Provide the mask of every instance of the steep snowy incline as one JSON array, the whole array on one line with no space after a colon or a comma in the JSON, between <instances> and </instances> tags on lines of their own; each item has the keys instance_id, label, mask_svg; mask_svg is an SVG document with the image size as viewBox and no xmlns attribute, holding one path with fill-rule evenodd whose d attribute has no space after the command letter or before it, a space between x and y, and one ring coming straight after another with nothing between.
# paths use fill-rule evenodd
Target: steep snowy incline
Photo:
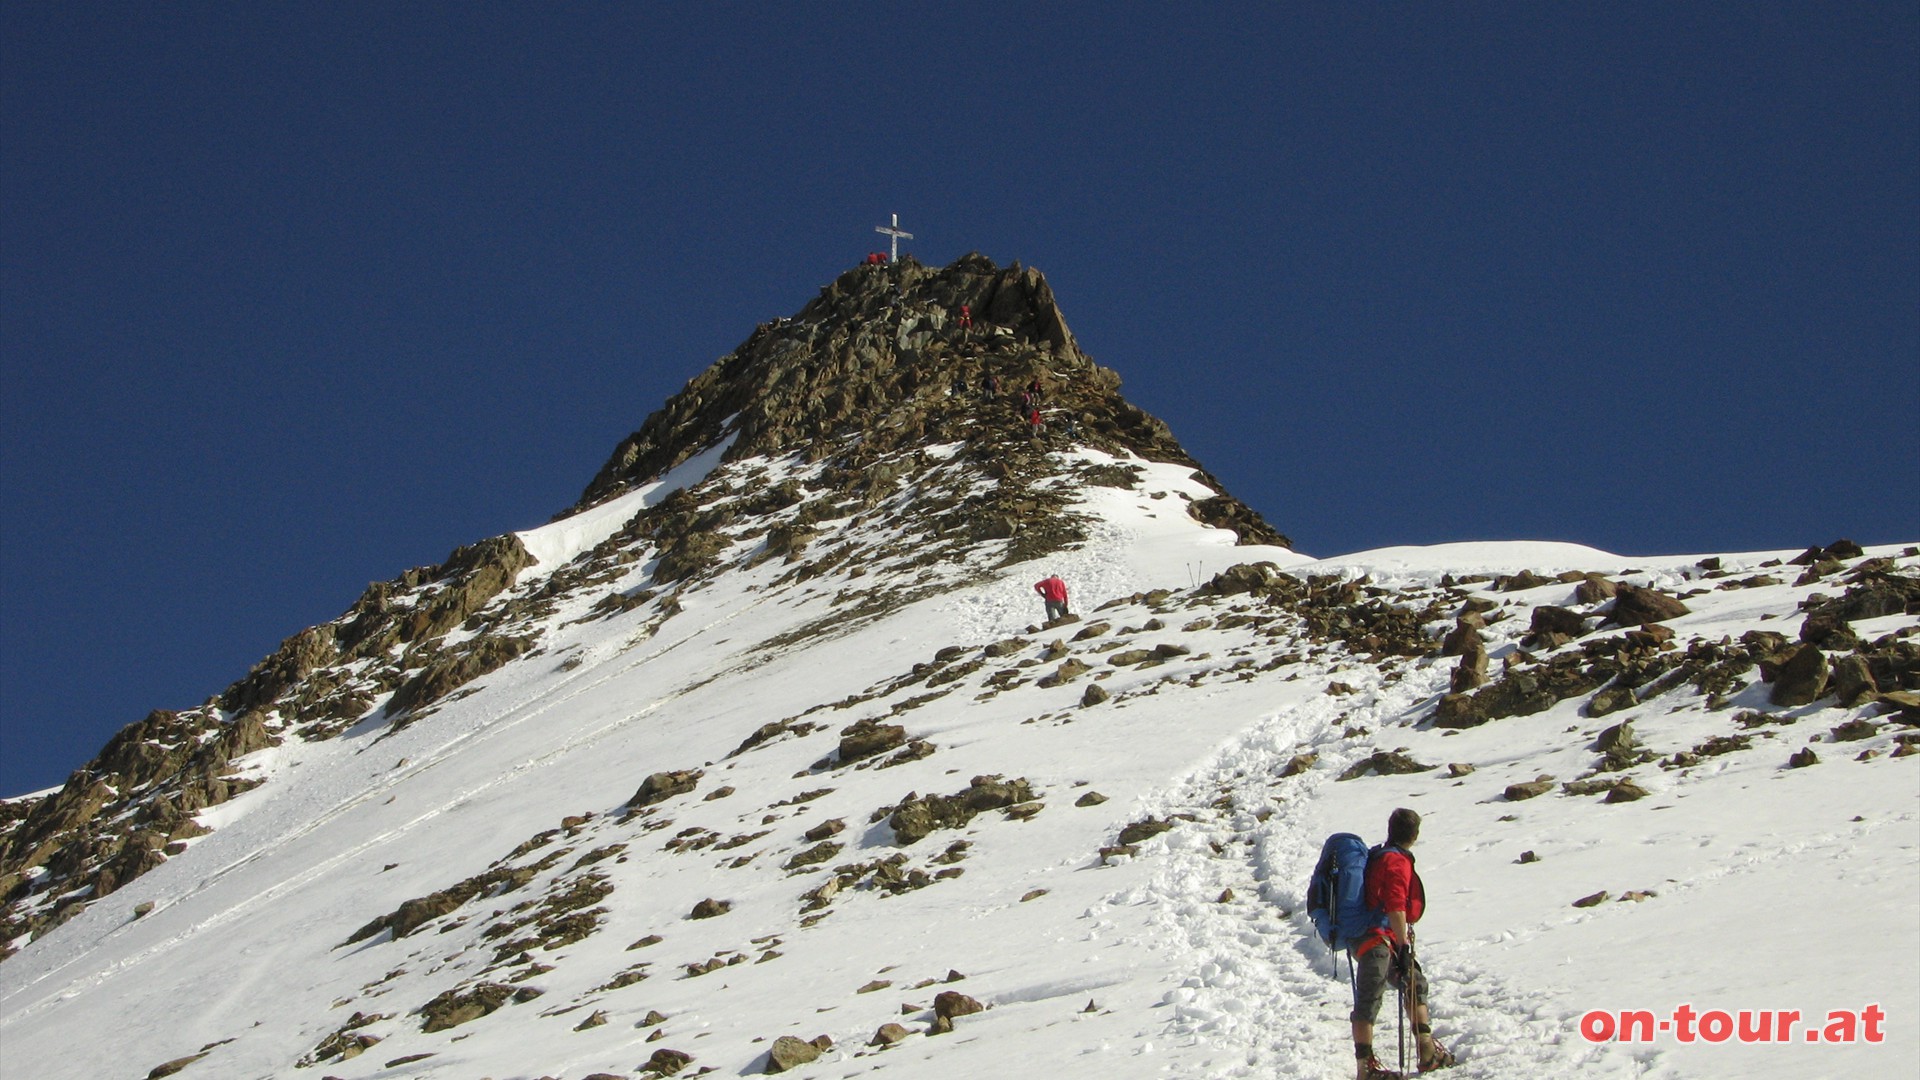
<instances>
[{"instance_id":1,"label":"steep snowy incline","mask_svg":"<svg viewBox=\"0 0 1920 1080\"><path fill-rule=\"evenodd\" d=\"M1004 914L1035 882L1083 863L1123 824L1108 812L1062 805L1076 783L1095 781L1120 795L1160 783L1167 760L1195 760L1231 733L1234 715L1164 733L1154 709L1125 710L1114 747L1089 753L1082 730L1065 726L1082 687L1002 692L975 671L945 701L828 709L833 725L802 736L785 733L729 762L726 757L765 725L865 695L951 644L969 651L1027 625L1036 609L1021 565L842 632L804 635L850 586L887 571L774 587L787 565L770 560L680 592L670 618L647 607L589 623L590 595L553 611L543 651L482 679L475 692L396 732L371 723L334 741L283 744L245 762L271 781L219 808L219 826L179 857L71 921L5 966L7 1055L58 1064L48 1076L122 1070L150 1046L161 1062L244 1032L209 1055L223 1075L269 1075L318 1046L335 1026L333 1002L405 994L417 1008L477 966L423 953L409 957L407 974L380 986L395 958L369 945L337 948L367 918L471 876L565 817L592 817L575 830L634 846L646 832L614 822L622 802L649 773L705 768L735 791L681 820L757 838L738 848L756 861L736 870L678 868L675 854L622 858L606 932L564 954L583 975L568 986L559 971L533 985L545 994L580 996L618 973L619 944L683 924L694 902L725 887L735 904L726 938L674 933L673 963L696 963L757 936L794 934L799 891L776 865L800 842L789 829L752 828L770 813L845 821L860 835L845 855L885 856L894 847L886 826L861 825L875 808L989 773L1022 774L1049 806L1046 819L1001 827L1048 837L1042 822L1074 815L1073 827L1039 846L986 835L966 864L994 869L928 892L966 892L956 916L981 928L941 948L947 966L1025 974L1038 923ZM1058 555L1086 590L1148 588L1134 537L1165 550L1219 551L1219 534L1178 513L1185 476L1168 474L1165 490L1145 484L1136 503L1096 496L1099 524L1086 548ZM884 719L902 704L936 753L889 770L818 768L833 730L869 711ZM463 1039L457 1056L436 1036L446 1076L518 1060L528 1076L552 1071L550 1054L606 1056L605 1039L564 1038L565 1049L503 1026L497 1038ZM873 934L876 918L811 929L812 947L786 950L853 975L886 966L886 944L860 951L837 938ZM805 1018L774 1007L814 981L777 975L786 964L762 968L768 1003L737 1014L749 1025ZM82 1050L56 1051L73 1027L116 1015L125 1040L97 1040ZM913 926L953 906L894 903L905 923L880 937L913 942ZM719 1004L683 994L669 1000L713 1025ZM486 947L476 932L434 943L449 956ZM1145 760L1127 750L1151 738L1167 757ZM741 1029L730 1043L750 1059L756 1030ZM836 791L782 810L777 805L824 788ZM1009 985L1005 1003L1046 989ZM177 1015L183 994L197 1001L191 1017ZM749 461L728 471L791 468Z\"/></svg>"},{"instance_id":2,"label":"steep snowy incline","mask_svg":"<svg viewBox=\"0 0 1920 1080\"><path fill-rule=\"evenodd\" d=\"M596 598L589 621L645 610L653 627L674 615L689 582L774 559L793 566L780 585L878 566L892 585L846 585L808 633L838 633L912 601L977 581L989 570L1082 546L1098 516L1065 510L1083 486L1134 488L1140 468L1187 470L1172 509L1252 544L1283 548L1288 541L1201 471L1162 424L1123 399L1117 375L1081 352L1039 272L970 255L938 270L911 262L851 269L793 317L766 324L692 380L617 448L571 512L543 527L486 539L370 587L341 617L296 633L233 685L194 708L158 711L124 728L56 792L0 803L0 961L193 846L209 825L229 819L220 805L278 776L234 764L291 739L324 741L370 724L400 732L493 672L547 648L555 611L586 595ZM1082 464L1074 476L1052 476L1046 455L1071 450L1128 464ZM723 491L702 482L719 466L764 462L756 471L735 470ZM975 325L956 326L949 316L971 302ZM874 543L845 543L836 533L872 532Z\"/></svg>"},{"instance_id":3,"label":"steep snowy incline","mask_svg":"<svg viewBox=\"0 0 1920 1080\"><path fill-rule=\"evenodd\" d=\"M1309 866L1328 832L1379 836L1396 805L1421 810L1429 913L1419 928L1441 1036L1461 1053L1460 1078L1592 1075L1779 1078L1899 1073L1920 1046L1920 547L1629 559L1571 544L1493 541L1309 559L1217 484L1079 348L1040 275L970 256L942 270L910 264L850 270L792 318L764 325L623 440L568 517L456 550L445 562L375 585L340 618L296 635L221 696L132 725L60 791L0 805L0 1075L522 1080L758 1073L968 1080L1017 1068L1072 1079L1349 1077L1348 994L1300 909ZM1055 572L1071 583L1074 616L1044 625L1033 582ZM1784 1043L1739 1037L1741 1016L1803 1020ZM1634 1042L1614 1036L1634 1015L1678 1019ZM1841 1041L1834 1011L1880 1018Z\"/></svg>"},{"instance_id":4,"label":"steep snowy incline","mask_svg":"<svg viewBox=\"0 0 1920 1080\"><path fill-rule=\"evenodd\" d=\"M339 1077L633 1075L663 1047L730 1074L760 1068L775 1035L833 1040L805 1076L974 1077L1014 1061L1073 1077L1343 1076L1347 993L1306 928L1298 894L1321 836L1343 827L1374 834L1393 805L1415 805L1428 817L1421 864L1433 897L1423 953L1435 976L1440 1032L1463 1053L1459 1075L1806 1076L1882 1065L1916 1051L1909 1026L1875 1046L1591 1045L1578 1032L1589 1009L1857 1008L1914 1016L1911 872L1920 856L1919 780L1896 727L1858 740L1869 759L1787 770L1788 734L1838 727L1875 711L1824 703L1773 711L1760 681L1717 701L1680 687L1621 712L1656 756L1628 767L1652 797L1625 804L1554 792L1516 803L1507 784L1588 771L1597 728L1576 697L1537 713L1449 731L1428 724L1451 660L1363 653L1310 630L1319 612L1229 590L1172 590L1189 563L1222 557L1215 532L1161 511L1185 479L1146 469L1137 495L1096 489L1075 506L1100 508L1087 544L889 612L845 634L794 640L854 577L806 591L773 587L774 562L691 588L657 629L646 611L574 624L589 602L558 611L546 661L508 667L422 725L258 755L284 778L235 800L221 829L6 965L5 1054L60 1076L134 1071L213 1047L189 1068L208 1076L281 1076L292 1060L363 1037L367 1047L317 1066ZM1491 604L1490 650L1517 658L1535 608L1573 601L1574 582L1443 585L1440 568L1402 551L1357 590L1361 560L1301 564L1281 550L1278 556L1361 619L1368 588L1416 613ZM1727 639L1792 613L1815 587L1778 584L1694 594L1674 627L1686 640ZM1890 933L1891 968L1866 972L1814 937L1754 939L1787 911L1830 910L1836 898ZM493 867L535 867L525 885L428 911L424 928L343 944L364 922ZM1053 563L1111 581L1114 595L1082 596L1081 622L1031 636L1028 580ZM894 823L913 795L984 790L1017 777L1022 790L954 828L911 840ZM953 1020L954 1034L866 1047L887 1022L924 1030L935 994L957 990L988 1008ZM1619 560L1569 552L1653 588L1685 592L1698 560ZM1659 765L1760 712L1757 743L1669 770ZM621 813L642 776L697 769L690 791ZM1474 767L1334 780L1389 747L1420 763ZM897 721L906 735L881 754L860 758L835 733ZM459 994L503 987L492 1010L433 1031ZM1545 554L1490 545L1476 554L1502 571ZM1570 906L1595 890L1651 892L1643 901ZM1863 633L1911 631L1905 615L1860 622ZM91 1024L116 1034L73 1049L65 1034ZM1727 557L1734 574L1775 559ZM703 900L725 901L723 914L691 917Z\"/></svg>"}]
</instances>

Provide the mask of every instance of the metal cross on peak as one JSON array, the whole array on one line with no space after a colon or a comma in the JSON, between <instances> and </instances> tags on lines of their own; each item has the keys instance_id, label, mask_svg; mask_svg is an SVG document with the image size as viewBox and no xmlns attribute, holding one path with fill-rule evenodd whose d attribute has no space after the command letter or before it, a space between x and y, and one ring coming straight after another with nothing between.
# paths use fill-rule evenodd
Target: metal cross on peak
<instances>
[{"instance_id":1,"label":"metal cross on peak","mask_svg":"<svg viewBox=\"0 0 1920 1080\"><path fill-rule=\"evenodd\" d=\"M898 225L898 216L895 212L891 217L891 224L887 226L877 226L875 232L887 235L891 238L889 262L898 262L898 239L914 239L913 234L901 230Z\"/></svg>"}]
</instances>

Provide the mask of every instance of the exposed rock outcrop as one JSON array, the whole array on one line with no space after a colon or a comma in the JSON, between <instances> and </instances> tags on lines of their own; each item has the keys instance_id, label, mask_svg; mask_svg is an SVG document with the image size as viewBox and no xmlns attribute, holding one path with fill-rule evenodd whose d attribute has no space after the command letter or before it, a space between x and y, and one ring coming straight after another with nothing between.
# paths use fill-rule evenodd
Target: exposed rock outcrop
<instances>
[{"instance_id":1,"label":"exposed rock outcrop","mask_svg":"<svg viewBox=\"0 0 1920 1080\"><path fill-rule=\"evenodd\" d=\"M847 270L793 317L762 325L743 344L698 375L617 448L582 495L581 506L595 504L637 482L652 479L732 434L729 459L800 451L814 455L854 434L862 466L896 451L938 442L979 441L975 419L990 418L989 443L1006 447L1030 435L1020 397L1029 383L1039 382L1049 439L1069 439L1080 445L1198 468L1163 423L1121 399L1119 377L1081 352L1044 277L1033 268L1001 267L974 253L940 269L911 261ZM1201 478L1221 494L1192 505L1196 518L1234 531L1248 544L1289 542L1202 472ZM951 319L963 303L972 307L974 328L963 333ZM988 536L1006 518L982 518ZM999 380L999 395L984 392L989 377Z\"/></svg>"}]
</instances>

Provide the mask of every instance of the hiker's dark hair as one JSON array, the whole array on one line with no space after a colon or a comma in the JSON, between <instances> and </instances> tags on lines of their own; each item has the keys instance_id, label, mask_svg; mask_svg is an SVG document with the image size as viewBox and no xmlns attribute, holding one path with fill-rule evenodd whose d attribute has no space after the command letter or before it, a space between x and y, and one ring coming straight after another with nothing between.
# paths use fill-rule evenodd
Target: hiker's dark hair
<instances>
[{"instance_id":1,"label":"hiker's dark hair","mask_svg":"<svg viewBox=\"0 0 1920 1080\"><path fill-rule=\"evenodd\" d=\"M1421 816L1414 810L1407 808L1397 808L1389 817L1387 843L1395 845L1406 845L1418 840Z\"/></svg>"}]
</instances>

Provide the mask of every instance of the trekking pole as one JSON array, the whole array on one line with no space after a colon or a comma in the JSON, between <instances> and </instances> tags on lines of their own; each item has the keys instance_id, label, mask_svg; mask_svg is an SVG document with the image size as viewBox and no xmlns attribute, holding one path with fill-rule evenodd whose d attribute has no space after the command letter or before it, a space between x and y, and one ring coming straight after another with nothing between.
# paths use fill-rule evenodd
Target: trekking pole
<instances>
[{"instance_id":1,"label":"trekking pole","mask_svg":"<svg viewBox=\"0 0 1920 1080\"><path fill-rule=\"evenodd\" d=\"M1399 999L1399 1015L1397 1024L1399 1036L1398 1059L1398 1075L1404 1078L1406 1074L1406 1057L1405 1030L1407 1007L1407 998L1405 984L1406 977L1403 973L1402 984L1398 989Z\"/></svg>"},{"instance_id":2,"label":"trekking pole","mask_svg":"<svg viewBox=\"0 0 1920 1080\"><path fill-rule=\"evenodd\" d=\"M1398 1033L1398 1063L1399 1075L1404 1078L1407 1074L1406 1069L1406 1051L1405 1030L1408 1013L1408 988L1412 980L1412 957L1410 944L1406 956L1406 962L1401 971L1399 984L1397 988L1399 1000Z\"/></svg>"}]
</instances>

